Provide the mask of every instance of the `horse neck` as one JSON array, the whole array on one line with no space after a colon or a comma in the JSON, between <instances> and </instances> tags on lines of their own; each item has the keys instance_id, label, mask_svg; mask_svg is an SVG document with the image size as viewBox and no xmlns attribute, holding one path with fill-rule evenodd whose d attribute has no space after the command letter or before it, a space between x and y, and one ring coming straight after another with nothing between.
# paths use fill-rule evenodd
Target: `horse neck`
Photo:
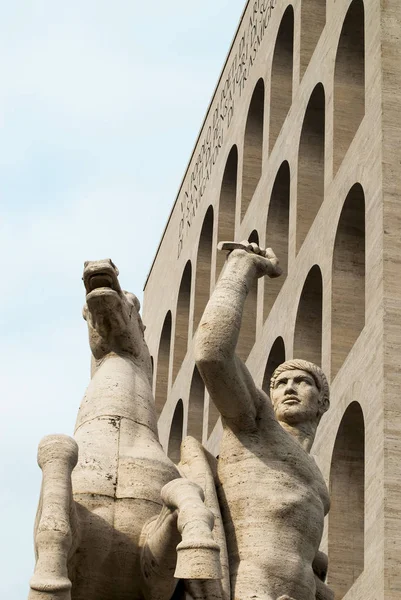
<instances>
[{"instance_id":1,"label":"horse neck","mask_svg":"<svg viewBox=\"0 0 401 600\"><path fill-rule=\"evenodd\" d=\"M94 369L91 380L81 404L77 418L76 431L82 424L94 419L109 417L120 419L125 418L132 421L132 427L137 428L145 427L149 429L157 436L157 430L156 417L153 397L148 377L144 370L131 357L110 353Z\"/></svg>"}]
</instances>

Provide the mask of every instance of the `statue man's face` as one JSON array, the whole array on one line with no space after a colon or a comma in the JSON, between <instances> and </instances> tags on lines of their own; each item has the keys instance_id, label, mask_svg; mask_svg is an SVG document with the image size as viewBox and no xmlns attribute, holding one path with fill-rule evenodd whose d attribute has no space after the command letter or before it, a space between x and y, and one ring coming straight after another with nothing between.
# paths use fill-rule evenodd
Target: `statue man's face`
<instances>
[{"instance_id":1,"label":"statue man's face","mask_svg":"<svg viewBox=\"0 0 401 600\"><path fill-rule=\"evenodd\" d=\"M308 372L301 370L288 370L281 373L277 378L271 393L271 398L277 419L282 422L294 425L309 421L314 421L318 420L319 414L319 406L320 392L316 385L314 378Z\"/></svg>"}]
</instances>

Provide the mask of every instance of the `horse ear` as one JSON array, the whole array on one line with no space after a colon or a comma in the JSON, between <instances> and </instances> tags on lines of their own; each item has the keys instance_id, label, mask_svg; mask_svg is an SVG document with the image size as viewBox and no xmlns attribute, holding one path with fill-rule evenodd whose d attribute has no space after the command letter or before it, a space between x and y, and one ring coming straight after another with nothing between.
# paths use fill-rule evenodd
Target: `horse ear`
<instances>
[{"instance_id":1,"label":"horse ear","mask_svg":"<svg viewBox=\"0 0 401 600\"><path fill-rule=\"evenodd\" d=\"M138 322L141 329L142 333L144 333L146 329L146 327L143 322L139 313L138 311Z\"/></svg>"},{"instance_id":2,"label":"horse ear","mask_svg":"<svg viewBox=\"0 0 401 600\"><path fill-rule=\"evenodd\" d=\"M136 309L138 312L139 313L141 307L140 302L137 297L133 294L134 301L134 305Z\"/></svg>"},{"instance_id":3,"label":"horse ear","mask_svg":"<svg viewBox=\"0 0 401 600\"><path fill-rule=\"evenodd\" d=\"M119 270L112 260L111 259L107 259L110 261L111 266L115 269L117 277L119 276Z\"/></svg>"}]
</instances>

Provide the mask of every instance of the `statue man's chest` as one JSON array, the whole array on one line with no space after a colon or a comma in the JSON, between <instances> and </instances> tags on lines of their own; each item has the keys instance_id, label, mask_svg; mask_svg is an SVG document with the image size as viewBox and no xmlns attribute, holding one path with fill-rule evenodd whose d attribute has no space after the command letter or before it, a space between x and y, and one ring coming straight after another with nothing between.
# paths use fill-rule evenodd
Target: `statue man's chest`
<instances>
[{"instance_id":1,"label":"statue man's chest","mask_svg":"<svg viewBox=\"0 0 401 600\"><path fill-rule=\"evenodd\" d=\"M295 440L288 439L289 435L282 430L273 432L268 436L259 431L242 433L238 436L227 430L223 437L218 466L218 472L221 487L224 491L224 497L232 510L242 512L251 509L257 513L266 514L271 511L275 513L295 513L309 506L315 512L325 514L328 501L328 493L322 476L315 462L299 445Z\"/></svg>"}]
</instances>

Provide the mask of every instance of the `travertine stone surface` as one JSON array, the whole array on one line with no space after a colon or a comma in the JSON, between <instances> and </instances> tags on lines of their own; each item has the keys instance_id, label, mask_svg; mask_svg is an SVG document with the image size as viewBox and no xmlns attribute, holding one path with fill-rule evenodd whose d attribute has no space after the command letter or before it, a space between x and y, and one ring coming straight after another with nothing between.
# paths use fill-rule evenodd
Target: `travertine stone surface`
<instances>
[{"instance_id":1,"label":"travertine stone surface","mask_svg":"<svg viewBox=\"0 0 401 600\"><path fill-rule=\"evenodd\" d=\"M174 450L195 419L202 420L202 442L212 454L219 456L222 426L207 392L200 403L192 394L195 334L199 323L195 296L202 288L202 302L212 293L225 258L215 250L219 240L254 239L256 230L261 245L275 248L284 274L275 280L259 280L257 292L252 290L243 314L249 344L254 343L245 364L259 387L264 387L276 365L294 356L320 364L331 384L331 409L321 420L311 452L328 484L334 492L320 547L329 555L328 583L340 600L398 600L401 596L401 490L399 465L401 461L401 412L399 407L401 336L400 254L401 250L401 146L399 120L401 108L401 50L399 1L361 0L248 0L213 94L170 215L145 286L143 316L147 326L145 337L154 361L154 390L163 390L164 405L160 396L159 437L166 451ZM178 340L187 340L187 351L179 370L173 370ZM192 267L190 290L182 295L180 285L187 267ZM349 415L358 409L360 417L357 434ZM246 186L260 175L251 200ZM353 453L356 438L360 439L357 462Z\"/></svg>"},{"instance_id":2,"label":"travertine stone surface","mask_svg":"<svg viewBox=\"0 0 401 600\"><path fill-rule=\"evenodd\" d=\"M220 580L199 581L193 580L186 580L184 588L194 600L231 600L229 568L226 540L217 493L217 461L195 438L188 436L182 441L179 468L181 473L187 478L201 486L204 490L206 507L210 509L214 516L214 524L213 535L220 548L220 559L222 576Z\"/></svg>"},{"instance_id":3,"label":"travertine stone surface","mask_svg":"<svg viewBox=\"0 0 401 600\"><path fill-rule=\"evenodd\" d=\"M246 296L255 279L267 274L272 276L280 274L275 255L270 249L266 251L244 241L244 249L234 249L228 257L226 265L206 308L196 335L195 358L197 366L212 399L222 415L223 430L218 465L219 499L227 542L232 598L246 600L253 598L311 600L317 597L333 597L323 582L317 586L314 572L321 573L322 558L318 551L322 536L324 517L329 509L328 491L317 465L309 454L321 416L329 408L329 388L322 370L314 364L300 360L288 361L276 369L272 378L271 399L256 386L246 366L235 354Z\"/></svg>"},{"instance_id":4,"label":"travertine stone surface","mask_svg":"<svg viewBox=\"0 0 401 600\"><path fill-rule=\"evenodd\" d=\"M31 583L30 600L168 600L174 592L178 577L196 579L220 579L219 544L212 537L214 513L205 506L203 490L197 483L181 478L176 466L168 459L158 440L154 402L150 387L151 369L150 357L143 335L144 328L139 313L139 303L134 295L121 290L118 280L118 271L110 260L85 263L83 278L86 290L86 302L83 313L88 325L92 359L92 378L80 407L73 439L62 435L48 436L40 443L38 461L43 473L43 483L35 528L36 568Z\"/></svg>"}]
</instances>

